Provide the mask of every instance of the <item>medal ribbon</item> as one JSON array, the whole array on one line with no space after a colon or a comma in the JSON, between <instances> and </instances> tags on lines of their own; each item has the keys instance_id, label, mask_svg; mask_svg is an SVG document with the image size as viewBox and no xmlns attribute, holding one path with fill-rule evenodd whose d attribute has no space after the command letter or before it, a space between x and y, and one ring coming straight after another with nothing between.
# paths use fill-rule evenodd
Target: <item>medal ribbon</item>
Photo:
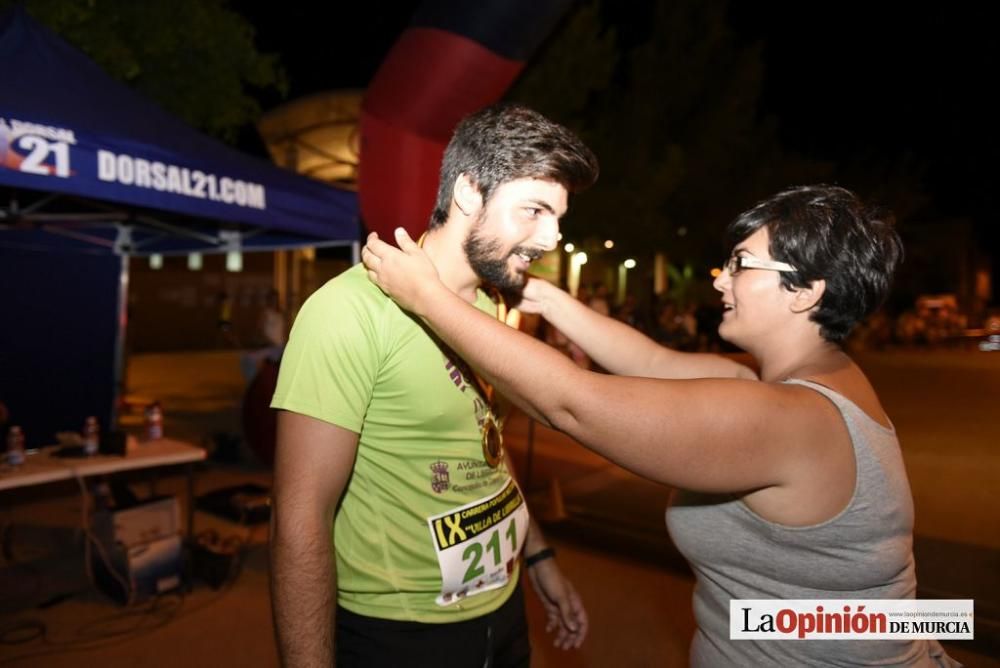
<instances>
[{"instance_id":1,"label":"medal ribbon","mask_svg":"<svg viewBox=\"0 0 1000 668\"><path fill-rule=\"evenodd\" d=\"M499 465L503 455L501 430L503 421L497 406L495 389L485 379L475 372L469 364L449 346L440 341L444 354L449 360L462 374L464 378L472 381L472 385L485 403L488 414L482 426L482 431L484 458L490 466L494 468ZM498 292L490 290L490 295L497 305L496 317L501 322L506 323L506 305Z\"/></svg>"},{"instance_id":2,"label":"medal ribbon","mask_svg":"<svg viewBox=\"0 0 1000 668\"><path fill-rule=\"evenodd\" d=\"M473 380L472 385L485 403L488 414L482 426L483 454L484 458L491 467L496 468L502 459L503 455L501 430L503 421L496 406L494 389L487 381L474 371L468 363L449 346L442 341L437 340L449 361L461 372L464 378ZM501 292L489 285L483 289L497 306L495 316L501 323L506 324L508 310ZM427 234L425 231L418 240L418 246L422 247Z\"/></svg>"}]
</instances>

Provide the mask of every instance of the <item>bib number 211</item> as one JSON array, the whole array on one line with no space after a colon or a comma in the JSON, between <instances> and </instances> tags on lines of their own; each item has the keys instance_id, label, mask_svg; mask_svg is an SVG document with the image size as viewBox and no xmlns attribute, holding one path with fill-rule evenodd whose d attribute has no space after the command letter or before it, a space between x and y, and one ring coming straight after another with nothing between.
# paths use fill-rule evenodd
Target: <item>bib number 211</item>
<instances>
[{"instance_id":1,"label":"bib number 211","mask_svg":"<svg viewBox=\"0 0 1000 668\"><path fill-rule=\"evenodd\" d=\"M484 553L483 543L473 542L466 547L462 556L463 562L470 562L463 578L463 585L485 574L485 566L480 564ZM492 531L484 549L492 559L493 566L498 567L503 563L500 542L500 529ZM505 532L506 538L510 543L512 553L517 554L517 529L515 517L511 519Z\"/></svg>"}]
</instances>

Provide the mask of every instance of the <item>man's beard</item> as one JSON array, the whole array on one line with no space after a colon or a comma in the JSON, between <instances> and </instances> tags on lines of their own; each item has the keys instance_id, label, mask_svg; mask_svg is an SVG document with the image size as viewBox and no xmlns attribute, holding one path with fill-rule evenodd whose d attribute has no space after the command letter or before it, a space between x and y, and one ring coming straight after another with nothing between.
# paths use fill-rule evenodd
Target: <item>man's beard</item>
<instances>
[{"instance_id":1,"label":"man's beard","mask_svg":"<svg viewBox=\"0 0 1000 668\"><path fill-rule=\"evenodd\" d=\"M487 238L480 235L481 221L473 229L462 244L470 266L480 279L498 289L509 303L515 304L520 301L525 282L525 275L510 270L509 259L514 254L520 252L534 259L539 255L538 251L531 249L516 248L507 253L503 253L500 241L495 238Z\"/></svg>"}]
</instances>

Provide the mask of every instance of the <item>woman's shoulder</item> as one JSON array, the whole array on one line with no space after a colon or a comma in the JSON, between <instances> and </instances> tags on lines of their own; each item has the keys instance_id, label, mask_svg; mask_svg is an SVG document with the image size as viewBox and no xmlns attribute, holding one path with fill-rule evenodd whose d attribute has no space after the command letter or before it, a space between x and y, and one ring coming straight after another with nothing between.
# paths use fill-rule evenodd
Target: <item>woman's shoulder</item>
<instances>
[{"instance_id":1,"label":"woman's shoulder","mask_svg":"<svg viewBox=\"0 0 1000 668\"><path fill-rule=\"evenodd\" d=\"M814 373L788 379L785 384L796 384L802 387L808 387L822 394L824 389L837 395L851 404L875 422L887 429L891 430L892 426L873 386L860 368L854 362L842 368Z\"/></svg>"}]
</instances>

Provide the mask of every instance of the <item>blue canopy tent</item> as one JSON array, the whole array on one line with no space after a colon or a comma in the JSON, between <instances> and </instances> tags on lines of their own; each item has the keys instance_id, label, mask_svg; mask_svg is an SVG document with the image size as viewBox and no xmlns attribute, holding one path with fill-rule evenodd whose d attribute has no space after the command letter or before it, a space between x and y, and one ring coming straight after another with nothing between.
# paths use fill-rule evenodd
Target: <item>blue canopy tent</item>
<instances>
[{"instance_id":1,"label":"blue canopy tent","mask_svg":"<svg viewBox=\"0 0 1000 668\"><path fill-rule=\"evenodd\" d=\"M95 63L16 7L0 18L0 61L6 64L0 76L0 289L3 295L0 323L0 398L10 409L12 423L25 425L29 443L49 442L55 430L79 427L86 415L97 415L104 425L115 424L118 387L121 379L129 260L130 256L284 249L300 246L357 246L360 235L356 195L306 178L241 153L195 131L102 71Z\"/></svg>"}]
</instances>

